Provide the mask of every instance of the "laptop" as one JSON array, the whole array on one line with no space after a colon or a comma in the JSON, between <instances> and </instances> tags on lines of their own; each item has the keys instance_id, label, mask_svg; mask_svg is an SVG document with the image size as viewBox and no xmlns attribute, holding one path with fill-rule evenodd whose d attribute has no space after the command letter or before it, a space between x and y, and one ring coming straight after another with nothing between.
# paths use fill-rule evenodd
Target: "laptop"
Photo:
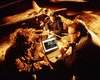
<instances>
[{"instance_id":1,"label":"laptop","mask_svg":"<svg viewBox=\"0 0 100 80\"><path fill-rule=\"evenodd\" d=\"M44 50L45 54L49 60L50 62L54 63L62 56L58 46L57 43L57 42L56 38L49 38L49 39L42 41L42 43Z\"/></svg>"}]
</instances>

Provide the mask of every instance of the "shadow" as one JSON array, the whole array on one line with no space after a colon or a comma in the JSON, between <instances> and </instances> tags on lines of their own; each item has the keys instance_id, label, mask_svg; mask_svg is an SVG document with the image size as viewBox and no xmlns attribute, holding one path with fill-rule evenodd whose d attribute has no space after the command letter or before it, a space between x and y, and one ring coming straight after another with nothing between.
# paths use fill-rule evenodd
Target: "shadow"
<instances>
[{"instance_id":1,"label":"shadow","mask_svg":"<svg viewBox=\"0 0 100 80\"><path fill-rule=\"evenodd\" d=\"M99 75L100 77L100 47L97 46L91 43L90 43L82 49L76 52L78 53L75 55L75 61L76 63L74 65L75 75L77 76L78 80L99 80L100 79Z\"/></svg>"}]
</instances>

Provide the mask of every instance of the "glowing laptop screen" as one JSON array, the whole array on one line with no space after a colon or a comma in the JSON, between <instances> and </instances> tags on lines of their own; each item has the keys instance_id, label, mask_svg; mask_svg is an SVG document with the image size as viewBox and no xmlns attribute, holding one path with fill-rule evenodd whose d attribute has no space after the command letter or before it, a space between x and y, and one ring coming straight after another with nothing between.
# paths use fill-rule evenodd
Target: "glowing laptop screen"
<instances>
[{"instance_id":1,"label":"glowing laptop screen","mask_svg":"<svg viewBox=\"0 0 100 80\"><path fill-rule=\"evenodd\" d=\"M55 38L52 38L50 39L45 40L41 43L43 43L44 50L45 52L49 52L50 51L58 48L58 46Z\"/></svg>"}]
</instances>

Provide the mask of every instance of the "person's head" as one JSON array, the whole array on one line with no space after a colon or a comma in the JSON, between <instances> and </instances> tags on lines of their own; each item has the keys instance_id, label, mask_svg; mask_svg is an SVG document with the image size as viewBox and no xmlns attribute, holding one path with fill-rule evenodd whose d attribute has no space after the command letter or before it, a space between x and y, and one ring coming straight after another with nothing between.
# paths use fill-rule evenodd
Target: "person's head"
<instances>
[{"instance_id":1,"label":"person's head","mask_svg":"<svg viewBox=\"0 0 100 80\"><path fill-rule=\"evenodd\" d=\"M11 41L13 45L14 46L15 46L22 49L23 50L24 50L31 47L32 44L34 43L33 38L31 34L28 29L24 29L20 28L21 29L17 29L10 37Z\"/></svg>"},{"instance_id":2,"label":"person's head","mask_svg":"<svg viewBox=\"0 0 100 80\"><path fill-rule=\"evenodd\" d=\"M74 23L68 27L68 31L70 39L70 43L73 43L78 41L79 39L87 34L87 31L83 25L79 23Z\"/></svg>"},{"instance_id":3,"label":"person's head","mask_svg":"<svg viewBox=\"0 0 100 80\"><path fill-rule=\"evenodd\" d=\"M61 19L57 16L59 15L53 14L50 15L50 19L53 23L54 22L58 20L59 20Z\"/></svg>"}]
</instances>

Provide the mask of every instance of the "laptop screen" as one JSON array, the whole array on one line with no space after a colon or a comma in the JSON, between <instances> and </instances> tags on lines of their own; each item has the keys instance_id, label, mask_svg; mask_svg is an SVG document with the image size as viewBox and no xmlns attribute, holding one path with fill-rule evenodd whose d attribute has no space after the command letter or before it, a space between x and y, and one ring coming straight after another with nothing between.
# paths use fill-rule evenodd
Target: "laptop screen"
<instances>
[{"instance_id":1,"label":"laptop screen","mask_svg":"<svg viewBox=\"0 0 100 80\"><path fill-rule=\"evenodd\" d=\"M44 49L45 52L48 52L58 48L58 46L55 38L51 38L43 41L42 42Z\"/></svg>"}]
</instances>

